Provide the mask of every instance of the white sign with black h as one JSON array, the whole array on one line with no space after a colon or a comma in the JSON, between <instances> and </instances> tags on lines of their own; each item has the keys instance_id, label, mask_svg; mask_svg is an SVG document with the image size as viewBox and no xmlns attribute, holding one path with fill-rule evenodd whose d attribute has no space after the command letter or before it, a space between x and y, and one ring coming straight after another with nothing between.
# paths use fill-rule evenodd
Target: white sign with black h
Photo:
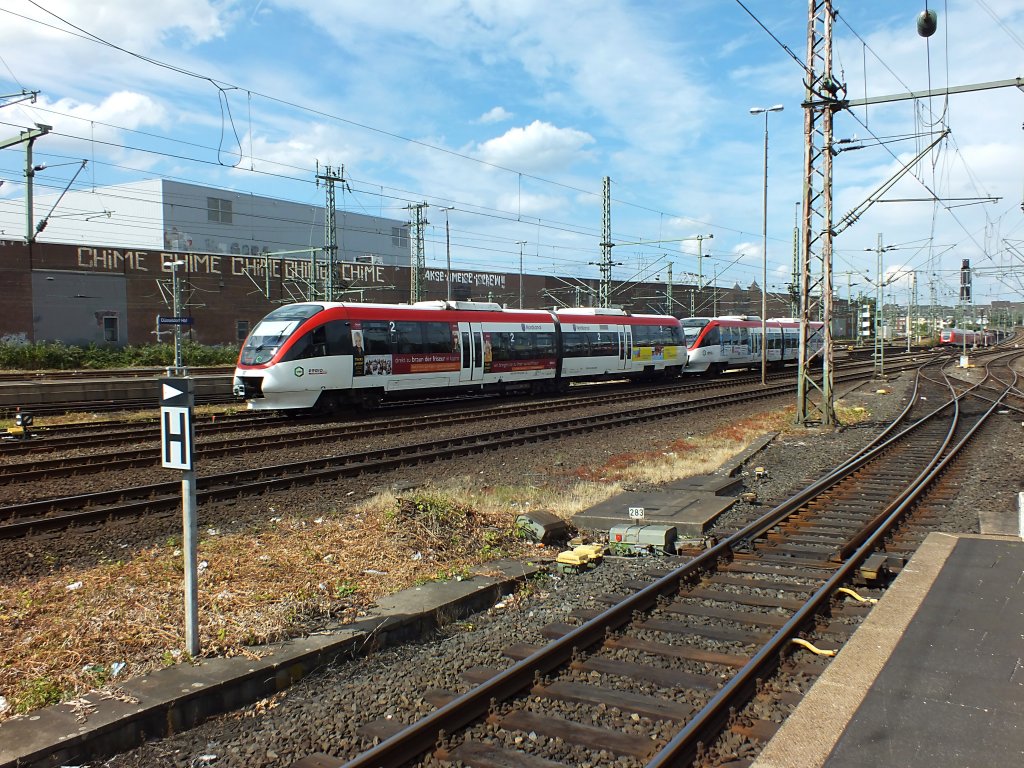
<instances>
[{"instance_id":1,"label":"white sign with black h","mask_svg":"<svg viewBox=\"0 0 1024 768\"><path fill-rule=\"evenodd\" d=\"M192 409L187 407L174 407L162 406L161 411L162 457L162 466L166 468L185 470L191 470L193 463L193 448Z\"/></svg>"}]
</instances>

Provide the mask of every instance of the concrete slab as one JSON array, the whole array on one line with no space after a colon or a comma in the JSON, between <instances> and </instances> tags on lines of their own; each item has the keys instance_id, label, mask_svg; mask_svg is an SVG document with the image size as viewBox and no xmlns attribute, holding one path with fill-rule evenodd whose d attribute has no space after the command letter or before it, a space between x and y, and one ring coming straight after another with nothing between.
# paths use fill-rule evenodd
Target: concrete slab
<instances>
[{"instance_id":1,"label":"concrete slab","mask_svg":"<svg viewBox=\"0 0 1024 768\"><path fill-rule=\"evenodd\" d=\"M933 533L928 537L889 590L754 763L754 768L780 768L798 765L810 768L870 768L897 765L925 765L936 768L1024 764L1024 664L1021 660L1021 638L1024 634L1024 544L1018 539Z\"/></svg>"},{"instance_id":2,"label":"concrete slab","mask_svg":"<svg viewBox=\"0 0 1024 768\"><path fill-rule=\"evenodd\" d=\"M711 525L717 517L735 503L735 498L716 496L710 493L689 491L656 491L652 492L624 492L574 516L573 523L580 529L607 533L612 526L624 523L638 523L675 526L681 538L699 538ZM645 513L642 520L631 519L628 512L631 507L642 507Z\"/></svg>"},{"instance_id":3,"label":"concrete slab","mask_svg":"<svg viewBox=\"0 0 1024 768\"><path fill-rule=\"evenodd\" d=\"M776 432L766 434L754 440L742 451L737 455L726 461L713 474L731 477L737 475L741 471L742 467L747 461L766 447L780 434Z\"/></svg>"},{"instance_id":4,"label":"concrete slab","mask_svg":"<svg viewBox=\"0 0 1024 768\"><path fill-rule=\"evenodd\" d=\"M707 493L718 496L735 496L742 492L744 485L742 478L725 475L701 475L680 479L662 484L661 488L667 491L690 491L698 493Z\"/></svg>"}]
</instances>

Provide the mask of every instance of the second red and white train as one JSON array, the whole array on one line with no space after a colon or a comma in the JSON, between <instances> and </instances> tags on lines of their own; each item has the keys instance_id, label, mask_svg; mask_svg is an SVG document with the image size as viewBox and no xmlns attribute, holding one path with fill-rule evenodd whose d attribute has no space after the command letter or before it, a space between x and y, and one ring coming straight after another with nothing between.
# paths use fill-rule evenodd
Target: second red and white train
<instances>
[{"instance_id":1,"label":"second red and white train","mask_svg":"<svg viewBox=\"0 0 1024 768\"><path fill-rule=\"evenodd\" d=\"M715 318L685 318L681 321L688 348L687 373L720 373L728 369L747 368L760 368L762 357L762 323L760 317L742 316L728 316ZM766 319L764 326L767 333L767 363L773 369L798 362L800 335L800 320L792 318ZM808 358L820 352L824 344L823 323L811 323L808 351Z\"/></svg>"}]
</instances>

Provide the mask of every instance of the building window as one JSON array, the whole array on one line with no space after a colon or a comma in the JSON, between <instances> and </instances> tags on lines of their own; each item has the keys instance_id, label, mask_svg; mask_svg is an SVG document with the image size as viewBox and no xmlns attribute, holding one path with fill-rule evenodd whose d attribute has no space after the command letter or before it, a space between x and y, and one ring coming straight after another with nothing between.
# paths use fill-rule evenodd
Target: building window
<instances>
[{"instance_id":1,"label":"building window","mask_svg":"<svg viewBox=\"0 0 1024 768\"><path fill-rule=\"evenodd\" d=\"M118 326L118 318L115 316L105 316L103 319L103 327L104 341L108 343L117 343L119 339Z\"/></svg>"},{"instance_id":2,"label":"building window","mask_svg":"<svg viewBox=\"0 0 1024 768\"><path fill-rule=\"evenodd\" d=\"M236 339L239 341L243 341L247 338L249 331L249 320L236 320Z\"/></svg>"},{"instance_id":3,"label":"building window","mask_svg":"<svg viewBox=\"0 0 1024 768\"><path fill-rule=\"evenodd\" d=\"M232 200L209 197L207 198L208 212L208 221L224 224L232 224Z\"/></svg>"},{"instance_id":4,"label":"building window","mask_svg":"<svg viewBox=\"0 0 1024 768\"><path fill-rule=\"evenodd\" d=\"M392 245L397 247L406 248L409 246L408 230L404 227L392 227Z\"/></svg>"}]
</instances>

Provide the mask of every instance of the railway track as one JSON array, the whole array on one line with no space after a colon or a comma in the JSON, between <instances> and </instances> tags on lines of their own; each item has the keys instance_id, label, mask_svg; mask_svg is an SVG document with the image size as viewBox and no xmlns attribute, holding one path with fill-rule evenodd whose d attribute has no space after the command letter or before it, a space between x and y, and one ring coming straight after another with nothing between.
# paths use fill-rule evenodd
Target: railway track
<instances>
[{"instance_id":1,"label":"railway track","mask_svg":"<svg viewBox=\"0 0 1024 768\"><path fill-rule=\"evenodd\" d=\"M690 400L638 407L635 396L621 400L618 411L509 429L488 430L462 435L443 441L432 439L374 450L335 455L200 477L197 484L197 501L201 504L259 494L269 490L300 487L341 478L396 469L400 467L545 440L556 439L664 418L700 412L704 410L790 394L793 382L787 380L763 388L759 383L741 391L732 386L726 391ZM0 536L7 537L60 529L77 524L91 524L125 515L170 513L180 508L180 483L172 481L77 495L51 498L0 507ZM563 399L548 404L554 414L572 410ZM497 418L491 410L467 418L487 423ZM398 425L405 432L422 430L420 420L416 428ZM450 423L454 416L447 413L436 418ZM848 374L850 379L863 378L863 374ZM609 398L622 398L618 395L602 395Z\"/></svg>"},{"instance_id":2,"label":"railway track","mask_svg":"<svg viewBox=\"0 0 1024 768\"><path fill-rule=\"evenodd\" d=\"M823 664L796 657L794 640L831 647L842 641L842 630L827 619L864 610L840 605L841 592L856 579L874 579L902 562L899 537L914 530L913 515L981 426L1015 393L1016 379L989 379L964 391L929 376L921 376L902 417L861 452L827 475L692 559L637 586L633 594L599 596L600 607L547 626L542 635L502 650L508 666L465 670L466 691L430 690L423 697L437 708L416 722L396 725L393 721L367 723L363 734L372 747L353 756L311 755L294 764L298 768L353 768L458 762L479 767L520 766L547 768L564 765L676 766L729 760L714 747L724 730L756 740L770 737L778 723L749 717L746 702L770 695L769 679L782 665L812 678Z\"/></svg>"},{"instance_id":3,"label":"railway track","mask_svg":"<svg viewBox=\"0 0 1024 768\"><path fill-rule=\"evenodd\" d=\"M209 440L213 435L255 428L264 429L285 425L315 425L308 432L309 439L329 441L348 437L353 431L370 429L381 420L349 422L347 426L323 426L324 417L308 416L301 417L248 411L236 414L196 416L195 421L198 450L209 456L224 455L233 451L262 450L267 444L280 444L280 438L251 436L243 440ZM70 450L101 448L148 441L156 447L160 434L158 417L149 419L37 427L31 440L8 439L0 442L0 457ZM497 406L477 411L483 416L502 417L512 411L525 412L618 402L643 397L672 396L756 383L760 380L755 376L732 377L674 382L658 386L624 387L620 384L586 386L573 389L578 394L551 400L512 400L501 398ZM0 475L13 481L39 479L51 472L71 474L143 465L158 458L157 447L112 451L85 456L15 462L0 467ZM490 397L451 398L428 401L403 401L390 404L382 411L390 414L421 410L426 406L470 404L495 399ZM418 418L427 426L428 418L398 416L387 419L389 423L416 426ZM768 379L773 382L791 380L792 372L772 373ZM850 374L870 370L862 364L844 366L843 370ZM900 366L914 366L920 358L910 357Z\"/></svg>"},{"instance_id":4,"label":"railway track","mask_svg":"<svg viewBox=\"0 0 1024 768\"><path fill-rule=\"evenodd\" d=\"M668 396L682 396L705 392L709 389L728 391L744 383L730 380L696 384L678 383L640 390L618 387L595 390L591 393L542 400L532 399L509 404L504 400L490 407L415 414L408 416L395 415L383 420L325 424L312 417L297 419L293 417L248 413L219 418L207 417L196 424L198 458L208 458L313 444L328 444L356 437L406 434L440 425L481 423L506 418L512 415L555 413L576 408L637 402L640 396L646 399ZM158 465L160 460L160 428L157 420L140 425L129 425L112 434L90 435L85 441L82 434L74 431L65 435L21 441L9 441L0 452L0 456L31 452L78 449L86 443L91 453L0 464L0 477L12 483L79 474ZM294 424L294 433L239 434L240 430L264 429ZM98 447L141 443L148 443L147 447L130 447L112 451L93 451ZM216 438L223 432L235 433L232 437Z\"/></svg>"}]
</instances>

